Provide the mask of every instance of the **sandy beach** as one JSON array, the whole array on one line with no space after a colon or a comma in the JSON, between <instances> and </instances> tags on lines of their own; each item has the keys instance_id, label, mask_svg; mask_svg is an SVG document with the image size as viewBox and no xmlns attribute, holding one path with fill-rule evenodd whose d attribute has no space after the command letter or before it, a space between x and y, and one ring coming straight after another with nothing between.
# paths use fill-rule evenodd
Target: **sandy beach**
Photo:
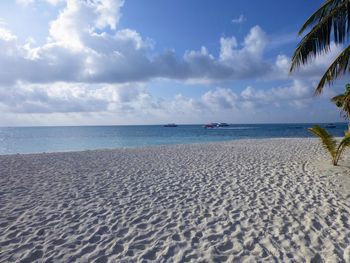
<instances>
[{"instance_id":1,"label":"sandy beach","mask_svg":"<svg viewBox=\"0 0 350 263\"><path fill-rule=\"evenodd\" d=\"M339 167L332 167L327 155L316 139L268 139L264 140L245 140L204 144L162 146L143 148L0 156L0 262L236 262L350 262L350 183L350 168L344 166L350 162L341 161Z\"/></svg>"}]
</instances>

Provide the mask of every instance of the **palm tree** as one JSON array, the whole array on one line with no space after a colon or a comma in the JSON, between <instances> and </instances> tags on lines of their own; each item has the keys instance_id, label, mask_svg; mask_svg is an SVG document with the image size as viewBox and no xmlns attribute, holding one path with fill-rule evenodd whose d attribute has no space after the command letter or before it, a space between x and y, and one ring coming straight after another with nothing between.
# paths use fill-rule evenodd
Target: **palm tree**
<instances>
[{"instance_id":1,"label":"palm tree","mask_svg":"<svg viewBox=\"0 0 350 263\"><path fill-rule=\"evenodd\" d=\"M344 93L333 97L332 99L331 97L331 101L336 104L337 107L341 108L341 109L344 113L346 119L349 119L350 117L350 84L346 84L346 89Z\"/></svg>"},{"instance_id":2,"label":"palm tree","mask_svg":"<svg viewBox=\"0 0 350 263\"><path fill-rule=\"evenodd\" d=\"M330 51L331 40L333 40L335 44L342 44L346 42L350 34L350 0L326 0L316 12L310 16L299 31L299 35L303 35L307 28L311 30L302 38L294 53L290 70L291 72L302 64L306 64L311 59L318 55L326 53ZM332 84L335 79L350 70L349 57L350 59L350 44L342 51L325 72L316 88L315 93L317 96L321 93L325 84Z\"/></svg>"},{"instance_id":3,"label":"palm tree","mask_svg":"<svg viewBox=\"0 0 350 263\"><path fill-rule=\"evenodd\" d=\"M321 128L321 127L317 125L313 127L308 129L313 134L321 139L323 146L329 153L332 159L332 163L335 167L337 165L342 153L343 152L345 148L350 146L350 134L348 133L346 134L338 144L334 137L330 134L323 128Z\"/></svg>"},{"instance_id":4,"label":"palm tree","mask_svg":"<svg viewBox=\"0 0 350 263\"><path fill-rule=\"evenodd\" d=\"M343 113L343 117L348 120L350 120L350 84L346 84L346 89L344 93L342 94L340 94L332 98L331 97L331 101L335 103L338 108L341 108L341 112ZM350 133L350 123L348 123L348 133Z\"/></svg>"}]
</instances>

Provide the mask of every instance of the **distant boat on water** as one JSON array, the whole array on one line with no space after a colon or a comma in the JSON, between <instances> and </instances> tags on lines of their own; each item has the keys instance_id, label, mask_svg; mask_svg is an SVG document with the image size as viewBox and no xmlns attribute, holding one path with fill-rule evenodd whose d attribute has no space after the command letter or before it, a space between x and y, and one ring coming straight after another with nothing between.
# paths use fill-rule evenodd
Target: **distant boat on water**
<instances>
[{"instance_id":1,"label":"distant boat on water","mask_svg":"<svg viewBox=\"0 0 350 263\"><path fill-rule=\"evenodd\" d=\"M327 128L336 128L336 125L334 123L330 123L325 126Z\"/></svg>"},{"instance_id":2,"label":"distant boat on water","mask_svg":"<svg viewBox=\"0 0 350 263\"><path fill-rule=\"evenodd\" d=\"M214 126L211 122L210 124L207 124L202 127L206 128L214 128Z\"/></svg>"},{"instance_id":3,"label":"distant boat on water","mask_svg":"<svg viewBox=\"0 0 350 263\"><path fill-rule=\"evenodd\" d=\"M229 127L230 125L226 123L219 123L218 122L217 127Z\"/></svg>"},{"instance_id":4,"label":"distant boat on water","mask_svg":"<svg viewBox=\"0 0 350 263\"><path fill-rule=\"evenodd\" d=\"M212 128L225 127L229 127L230 125L226 123L210 123L205 125L202 127L207 128Z\"/></svg>"},{"instance_id":5,"label":"distant boat on water","mask_svg":"<svg viewBox=\"0 0 350 263\"><path fill-rule=\"evenodd\" d=\"M163 127L175 127L179 126L173 123L171 123L163 125Z\"/></svg>"}]
</instances>

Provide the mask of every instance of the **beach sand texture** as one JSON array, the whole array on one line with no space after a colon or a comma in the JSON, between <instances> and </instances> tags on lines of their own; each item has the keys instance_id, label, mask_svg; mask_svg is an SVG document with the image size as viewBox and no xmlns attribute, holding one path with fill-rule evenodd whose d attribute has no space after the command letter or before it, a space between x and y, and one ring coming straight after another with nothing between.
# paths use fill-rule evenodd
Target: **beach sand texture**
<instances>
[{"instance_id":1,"label":"beach sand texture","mask_svg":"<svg viewBox=\"0 0 350 263\"><path fill-rule=\"evenodd\" d=\"M210 262L316 262L350 262L350 214L348 190L350 169L346 167L332 168L326 154L316 139L267 139L263 140L248 140L203 144L163 146L133 149L101 150L80 152L0 156L0 262Z\"/></svg>"}]
</instances>

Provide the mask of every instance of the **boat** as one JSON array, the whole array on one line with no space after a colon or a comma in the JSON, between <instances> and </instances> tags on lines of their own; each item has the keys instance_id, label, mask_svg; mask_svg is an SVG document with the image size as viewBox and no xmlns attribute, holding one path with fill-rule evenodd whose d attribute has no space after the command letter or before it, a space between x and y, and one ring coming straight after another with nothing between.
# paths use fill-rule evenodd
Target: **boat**
<instances>
[{"instance_id":1,"label":"boat","mask_svg":"<svg viewBox=\"0 0 350 263\"><path fill-rule=\"evenodd\" d=\"M179 126L173 123L171 123L163 125L163 127L175 127Z\"/></svg>"},{"instance_id":2,"label":"boat","mask_svg":"<svg viewBox=\"0 0 350 263\"><path fill-rule=\"evenodd\" d=\"M327 128L336 128L336 125L334 123L330 123L325 126Z\"/></svg>"},{"instance_id":3,"label":"boat","mask_svg":"<svg viewBox=\"0 0 350 263\"><path fill-rule=\"evenodd\" d=\"M208 124L207 124L202 127L206 128L213 128L216 126L212 123Z\"/></svg>"},{"instance_id":4,"label":"boat","mask_svg":"<svg viewBox=\"0 0 350 263\"><path fill-rule=\"evenodd\" d=\"M219 123L218 122L217 127L229 127L230 125L226 123Z\"/></svg>"},{"instance_id":5,"label":"boat","mask_svg":"<svg viewBox=\"0 0 350 263\"><path fill-rule=\"evenodd\" d=\"M214 128L225 127L229 127L230 125L226 123L210 123L205 125L202 127L207 128Z\"/></svg>"}]
</instances>

